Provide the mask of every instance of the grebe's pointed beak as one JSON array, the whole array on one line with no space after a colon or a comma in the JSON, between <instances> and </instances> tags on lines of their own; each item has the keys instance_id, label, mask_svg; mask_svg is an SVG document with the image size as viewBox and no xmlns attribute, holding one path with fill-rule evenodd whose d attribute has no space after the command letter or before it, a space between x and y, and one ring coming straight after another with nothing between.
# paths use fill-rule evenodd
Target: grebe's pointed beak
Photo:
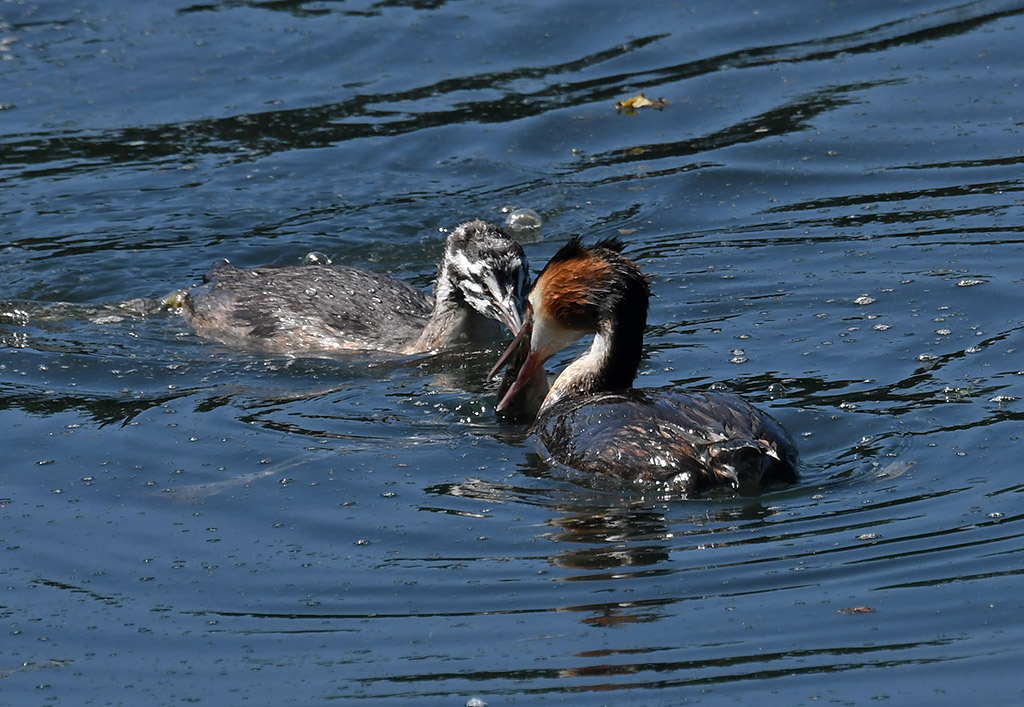
<instances>
[{"instance_id":1,"label":"grebe's pointed beak","mask_svg":"<svg viewBox=\"0 0 1024 707\"><path fill-rule=\"evenodd\" d=\"M515 298L510 294L507 298L493 302L494 310L498 320L508 328L510 333L515 334L522 331L524 324L519 305Z\"/></svg>"},{"instance_id":2,"label":"grebe's pointed beak","mask_svg":"<svg viewBox=\"0 0 1024 707\"><path fill-rule=\"evenodd\" d=\"M532 330L532 310L528 308L526 319L517 329L511 329L516 333L514 339L500 357L487 376L488 380L492 379L508 362L512 356L519 348L522 344L524 338L528 336Z\"/></svg>"},{"instance_id":3,"label":"grebe's pointed beak","mask_svg":"<svg viewBox=\"0 0 1024 707\"><path fill-rule=\"evenodd\" d=\"M527 385L535 374L543 369L544 363L548 359L537 352L531 351L521 367L515 380L496 407L496 411L500 412L509 406L516 397Z\"/></svg>"},{"instance_id":4,"label":"grebe's pointed beak","mask_svg":"<svg viewBox=\"0 0 1024 707\"><path fill-rule=\"evenodd\" d=\"M496 412L501 412L509 407L523 389L530 385L530 381L539 372L544 376L544 363L552 357L548 352L531 350L528 338L522 338L532 330L532 323L527 321L520 332L522 336L516 337L516 339L502 357L496 370L510 358L515 356L517 362L522 360L523 347L525 346L526 356L514 380L495 409Z\"/></svg>"}]
</instances>

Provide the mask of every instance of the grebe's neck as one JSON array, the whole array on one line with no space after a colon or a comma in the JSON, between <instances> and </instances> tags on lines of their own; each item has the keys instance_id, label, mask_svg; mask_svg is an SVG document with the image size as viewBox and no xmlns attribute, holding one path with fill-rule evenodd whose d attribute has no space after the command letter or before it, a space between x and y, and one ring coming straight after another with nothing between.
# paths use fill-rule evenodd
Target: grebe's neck
<instances>
[{"instance_id":1,"label":"grebe's neck","mask_svg":"<svg viewBox=\"0 0 1024 707\"><path fill-rule=\"evenodd\" d=\"M442 300L435 300L434 307L424 329L416 340L408 346L409 352L431 351L455 344L464 328L468 317L468 312L448 301Z\"/></svg>"},{"instance_id":2,"label":"grebe's neck","mask_svg":"<svg viewBox=\"0 0 1024 707\"><path fill-rule=\"evenodd\" d=\"M589 349L561 372L552 385L541 406L541 412L563 398L588 395L631 388L637 374L642 353L644 328L646 324L646 311L629 313L633 315L602 320Z\"/></svg>"},{"instance_id":3,"label":"grebe's neck","mask_svg":"<svg viewBox=\"0 0 1024 707\"><path fill-rule=\"evenodd\" d=\"M450 270L445 263L440 269L435 285L433 308L426 325L417 340L407 347L410 352L430 351L450 346L464 340L484 340L500 336L500 328L497 323L488 319L469 307L457 286L453 282Z\"/></svg>"}]
</instances>

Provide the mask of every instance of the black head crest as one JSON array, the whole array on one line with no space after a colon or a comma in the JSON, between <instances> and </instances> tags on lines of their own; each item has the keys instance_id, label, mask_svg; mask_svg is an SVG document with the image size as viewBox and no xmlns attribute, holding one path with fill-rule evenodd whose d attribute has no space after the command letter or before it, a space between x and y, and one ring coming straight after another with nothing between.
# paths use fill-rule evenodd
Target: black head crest
<instances>
[{"instance_id":1,"label":"black head crest","mask_svg":"<svg viewBox=\"0 0 1024 707\"><path fill-rule=\"evenodd\" d=\"M560 248L550 260L548 264L549 265L570 260L583 254L586 248L583 244L580 234L573 234L567 243Z\"/></svg>"},{"instance_id":2,"label":"black head crest","mask_svg":"<svg viewBox=\"0 0 1024 707\"><path fill-rule=\"evenodd\" d=\"M620 253L624 250L625 244L621 239L616 236L612 236L601 240L596 243L595 247L600 248L605 248Z\"/></svg>"}]
</instances>

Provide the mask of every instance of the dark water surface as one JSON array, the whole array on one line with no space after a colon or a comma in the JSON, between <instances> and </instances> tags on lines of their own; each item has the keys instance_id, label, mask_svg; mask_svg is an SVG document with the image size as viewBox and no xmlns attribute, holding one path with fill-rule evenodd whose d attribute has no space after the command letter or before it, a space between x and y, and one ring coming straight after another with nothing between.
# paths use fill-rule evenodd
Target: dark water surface
<instances>
[{"instance_id":1,"label":"dark water surface","mask_svg":"<svg viewBox=\"0 0 1024 707\"><path fill-rule=\"evenodd\" d=\"M689 3L487 2L72 2L0 3L0 485L0 694L5 704L307 704L361 699L383 704L725 704L942 704L1017 703L1024 697L1024 503L1024 331L1024 2ZM519 429L498 424L486 375L496 350L403 359L307 360L242 353L196 339L176 314L137 317L111 303L159 296L196 282L212 262L298 264L310 250L429 286L440 250L439 231L474 215L501 222L508 207L536 209L545 228L524 243L537 268L572 234L622 237L652 279L653 299L641 385L729 386L773 412L799 440L806 468L800 485L756 498L671 499L567 479L535 456ZM614 102L640 92L670 101L664 109L616 115Z\"/></svg>"}]
</instances>

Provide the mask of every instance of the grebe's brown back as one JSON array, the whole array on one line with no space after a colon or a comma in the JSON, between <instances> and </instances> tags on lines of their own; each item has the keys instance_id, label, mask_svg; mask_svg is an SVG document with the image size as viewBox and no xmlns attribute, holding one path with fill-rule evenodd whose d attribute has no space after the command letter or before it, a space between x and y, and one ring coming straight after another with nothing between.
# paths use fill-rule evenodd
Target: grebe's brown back
<instances>
[{"instance_id":1,"label":"grebe's brown back","mask_svg":"<svg viewBox=\"0 0 1024 707\"><path fill-rule=\"evenodd\" d=\"M530 272L522 247L501 228L480 219L461 224L448 235L431 298L406 283L392 277L352 267L333 265L271 266L248 269L235 268L225 261L214 265L204 279L204 284L186 291L181 303L186 320L201 336L233 346L284 353L329 354L350 351L377 351L404 354L426 352L463 342L490 343L501 335L499 322L515 333L521 329Z\"/></svg>"},{"instance_id":2,"label":"grebe's brown back","mask_svg":"<svg viewBox=\"0 0 1024 707\"><path fill-rule=\"evenodd\" d=\"M640 364L650 291L648 283L635 264L620 253L624 245L616 238L587 247L576 236L549 261L530 293L525 326L508 351L514 351L524 336L529 338L529 352L515 381L498 405L500 411L523 390L518 383L529 381L553 354L586 334L595 335L590 348L559 374L543 401L531 430L554 460L571 468L630 481L658 483L690 495L718 486L749 490L797 480L797 450L791 438L777 421L735 394L715 391L631 388Z\"/></svg>"}]
</instances>

